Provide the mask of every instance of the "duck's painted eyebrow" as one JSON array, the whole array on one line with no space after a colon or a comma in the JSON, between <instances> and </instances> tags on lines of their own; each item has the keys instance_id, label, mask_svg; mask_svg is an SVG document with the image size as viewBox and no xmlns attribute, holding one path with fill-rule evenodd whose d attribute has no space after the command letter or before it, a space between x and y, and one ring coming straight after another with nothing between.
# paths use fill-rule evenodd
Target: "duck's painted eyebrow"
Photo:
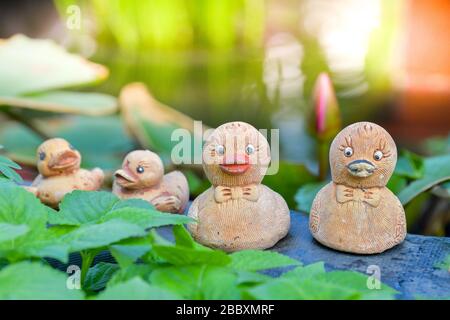
<instances>
[{"instance_id":1,"label":"duck's painted eyebrow","mask_svg":"<svg viewBox=\"0 0 450 320\"><path fill-rule=\"evenodd\" d=\"M341 150L343 150L347 147L349 147L353 148L352 140L351 135L349 135L344 137L345 141L345 143L341 144L342 145L338 148Z\"/></svg>"},{"instance_id":2,"label":"duck's painted eyebrow","mask_svg":"<svg viewBox=\"0 0 450 320\"><path fill-rule=\"evenodd\" d=\"M387 144L386 140L382 138L379 139L378 150L379 150L383 152L383 156L385 157L389 157L391 155L389 147Z\"/></svg>"},{"instance_id":3,"label":"duck's painted eyebrow","mask_svg":"<svg viewBox=\"0 0 450 320\"><path fill-rule=\"evenodd\" d=\"M138 162L138 165L144 167L148 167L152 166L147 162L145 161L142 161Z\"/></svg>"}]
</instances>

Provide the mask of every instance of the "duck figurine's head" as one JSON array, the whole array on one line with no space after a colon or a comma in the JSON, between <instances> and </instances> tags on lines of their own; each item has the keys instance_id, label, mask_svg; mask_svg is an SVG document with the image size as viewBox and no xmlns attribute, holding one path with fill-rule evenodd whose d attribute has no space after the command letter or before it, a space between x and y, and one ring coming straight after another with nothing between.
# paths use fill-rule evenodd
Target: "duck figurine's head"
<instances>
[{"instance_id":1,"label":"duck figurine's head","mask_svg":"<svg viewBox=\"0 0 450 320\"><path fill-rule=\"evenodd\" d=\"M397 157L397 151L395 143L387 131L379 125L368 122L358 122L346 127L336 136L331 145L329 153L332 179L335 183L342 184L352 187L366 188L386 186L395 168Z\"/></svg>"},{"instance_id":2,"label":"duck figurine's head","mask_svg":"<svg viewBox=\"0 0 450 320\"><path fill-rule=\"evenodd\" d=\"M125 158L122 164L122 168L118 170L114 173L116 183L121 187L127 189L133 189L133 190L151 187L157 184L162 180L164 173L164 167L162 161L158 155L148 150L136 150L129 153Z\"/></svg>"},{"instance_id":3,"label":"duck figurine's head","mask_svg":"<svg viewBox=\"0 0 450 320\"><path fill-rule=\"evenodd\" d=\"M270 148L266 139L259 131L249 124L242 122L230 122L222 125L215 129L209 136L203 148L203 166L206 174L211 183L215 186L241 186L251 184L257 184L261 182L267 170L270 160Z\"/></svg>"},{"instance_id":4,"label":"duck figurine's head","mask_svg":"<svg viewBox=\"0 0 450 320\"><path fill-rule=\"evenodd\" d=\"M79 169L81 162L81 154L68 142L61 138L54 138L47 140L40 145L37 150L37 167L39 172L42 176L47 177L70 173Z\"/></svg>"}]
</instances>

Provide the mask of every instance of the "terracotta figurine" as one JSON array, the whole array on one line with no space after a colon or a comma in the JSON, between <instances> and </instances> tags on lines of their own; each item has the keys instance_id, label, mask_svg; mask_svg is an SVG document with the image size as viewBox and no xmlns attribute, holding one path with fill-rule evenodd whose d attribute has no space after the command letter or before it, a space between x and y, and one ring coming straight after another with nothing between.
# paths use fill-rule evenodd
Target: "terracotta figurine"
<instances>
[{"instance_id":1,"label":"terracotta figurine","mask_svg":"<svg viewBox=\"0 0 450 320\"><path fill-rule=\"evenodd\" d=\"M286 202L280 195L261 183L270 162L270 149L266 138L252 126L243 122L230 122L220 126L210 135L205 143L203 151L203 168L212 186L195 199L190 207L188 215L198 222L189 224L188 228L195 240L207 246L222 249L229 252L245 249L265 249L273 246L288 233L290 222L290 213Z\"/></svg>"},{"instance_id":2,"label":"terracotta figurine","mask_svg":"<svg viewBox=\"0 0 450 320\"><path fill-rule=\"evenodd\" d=\"M90 171L80 168L81 156L77 150L65 140L61 138L54 138L46 141L39 146L37 150L37 168L40 174L36 178L30 187L26 187L29 191L34 193L42 202L52 207L56 208L64 196L74 190L96 190L100 188L103 182L104 176L102 169L96 168Z\"/></svg>"},{"instance_id":3,"label":"terracotta figurine","mask_svg":"<svg viewBox=\"0 0 450 320\"><path fill-rule=\"evenodd\" d=\"M137 150L129 153L124 160L121 168L114 173L115 178L113 186L113 192L122 199L135 198L143 199L151 203L157 210L166 212L177 213L183 213L187 205L189 198L189 189L186 177L180 171L174 171L164 175L164 169L162 161L158 155L148 150Z\"/></svg>"},{"instance_id":4,"label":"terracotta figurine","mask_svg":"<svg viewBox=\"0 0 450 320\"><path fill-rule=\"evenodd\" d=\"M346 127L336 136L331 145L329 153L332 181L320 190L313 202L310 214L310 229L314 238L324 245L337 250L361 254L372 254L382 252L402 242L406 235L406 223L404 210L399 200L386 186L395 168L397 157L396 146L392 138L385 129L373 123L367 122L359 122Z\"/></svg>"}]
</instances>

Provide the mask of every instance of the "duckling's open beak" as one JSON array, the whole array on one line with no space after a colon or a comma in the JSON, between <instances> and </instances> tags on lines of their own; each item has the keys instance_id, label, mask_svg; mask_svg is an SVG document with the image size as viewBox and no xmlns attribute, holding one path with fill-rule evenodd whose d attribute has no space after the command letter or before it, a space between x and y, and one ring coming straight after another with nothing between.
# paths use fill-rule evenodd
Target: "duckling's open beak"
<instances>
[{"instance_id":1,"label":"duckling's open beak","mask_svg":"<svg viewBox=\"0 0 450 320\"><path fill-rule=\"evenodd\" d=\"M124 170L123 169L119 169L114 173L115 179L118 184L123 187L128 187L133 185L137 182L135 178Z\"/></svg>"},{"instance_id":2,"label":"duckling's open beak","mask_svg":"<svg viewBox=\"0 0 450 320\"><path fill-rule=\"evenodd\" d=\"M62 152L61 152L51 159L50 160L48 164L48 167L53 170L62 170L74 167L78 165L79 165L80 160L79 156L75 151L71 150L67 150Z\"/></svg>"},{"instance_id":3,"label":"duckling's open beak","mask_svg":"<svg viewBox=\"0 0 450 320\"><path fill-rule=\"evenodd\" d=\"M371 176L376 169L376 166L370 162L366 160L356 160L354 161L353 161L347 165L347 169L351 175L362 178Z\"/></svg>"},{"instance_id":4,"label":"duckling's open beak","mask_svg":"<svg viewBox=\"0 0 450 320\"><path fill-rule=\"evenodd\" d=\"M241 156L237 155L233 159L227 160L226 158L225 163L221 164L220 165L220 169L225 173L232 175L239 175L245 173L250 167L249 159L248 156Z\"/></svg>"}]
</instances>

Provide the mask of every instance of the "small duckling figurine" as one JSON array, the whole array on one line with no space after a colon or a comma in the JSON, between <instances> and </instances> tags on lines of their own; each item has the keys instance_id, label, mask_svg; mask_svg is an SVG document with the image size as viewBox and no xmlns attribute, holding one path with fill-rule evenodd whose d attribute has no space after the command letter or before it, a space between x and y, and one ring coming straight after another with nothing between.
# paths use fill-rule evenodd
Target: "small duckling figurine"
<instances>
[{"instance_id":1,"label":"small duckling figurine","mask_svg":"<svg viewBox=\"0 0 450 320\"><path fill-rule=\"evenodd\" d=\"M324 245L337 250L360 254L369 254L380 253L402 242L406 235L406 222L404 210L399 200L386 186L394 170L397 159L397 152L395 143L387 131L378 125L368 122L359 122L346 127L336 136L331 145L329 152L332 181L320 190L313 202L309 220L310 230L314 238Z\"/></svg>"},{"instance_id":2,"label":"small duckling figurine","mask_svg":"<svg viewBox=\"0 0 450 320\"><path fill-rule=\"evenodd\" d=\"M273 246L288 233L290 225L290 212L285 201L280 195L261 183L270 162L270 147L265 137L251 125L243 122L230 122L220 126L212 132L205 143L203 150L203 168L212 186L194 200L187 215L197 220L197 223L188 224L188 228L195 240L207 246L230 252L246 249L265 249Z\"/></svg>"},{"instance_id":3,"label":"small duckling figurine","mask_svg":"<svg viewBox=\"0 0 450 320\"><path fill-rule=\"evenodd\" d=\"M104 174L101 169L97 168L90 171L80 168L81 160L81 154L68 142L61 138L54 138L45 141L37 148L37 168L40 174L36 178L30 187L25 188L35 194L43 203L55 208L57 208L63 197L74 190L98 190L102 185L104 178Z\"/></svg>"},{"instance_id":4,"label":"small duckling figurine","mask_svg":"<svg viewBox=\"0 0 450 320\"><path fill-rule=\"evenodd\" d=\"M113 193L122 199L135 198L139 198L148 201L159 211L174 213L183 213L189 200L189 189L186 177L179 171L174 171L164 175L164 167L160 157L156 154L148 150L137 150L129 153L123 161L122 168L116 171L114 175L115 179L113 185Z\"/></svg>"}]
</instances>

